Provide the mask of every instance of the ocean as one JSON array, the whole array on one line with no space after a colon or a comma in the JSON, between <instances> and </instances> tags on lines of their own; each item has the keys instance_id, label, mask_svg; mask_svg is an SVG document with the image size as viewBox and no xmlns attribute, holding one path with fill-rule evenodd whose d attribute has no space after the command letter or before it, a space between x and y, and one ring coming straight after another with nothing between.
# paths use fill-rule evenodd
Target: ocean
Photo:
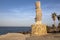
<instances>
[{"instance_id":1,"label":"ocean","mask_svg":"<svg viewBox=\"0 0 60 40\"><path fill-rule=\"evenodd\" d=\"M0 26L0 35L8 33L15 33L24 32L31 31L31 27L21 27L23 26L19 27L15 26L14 28L13 26L5 27L7 26L3 27Z\"/></svg>"}]
</instances>

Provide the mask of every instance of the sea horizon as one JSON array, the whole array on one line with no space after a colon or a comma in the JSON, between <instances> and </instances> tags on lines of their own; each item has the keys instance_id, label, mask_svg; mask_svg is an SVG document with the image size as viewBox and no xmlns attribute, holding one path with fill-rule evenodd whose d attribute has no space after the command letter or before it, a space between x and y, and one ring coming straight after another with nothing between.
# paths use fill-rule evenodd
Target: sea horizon
<instances>
[{"instance_id":1,"label":"sea horizon","mask_svg":"<svg viewBox=\"0 0 60 40\"><path fill-rule=\"evenodd\" d=\"M24 27L20 26L20 27L15 26L14 28L13 26L5 27L7 26L3 27L0 26L0 35L2 35L8 33L15 33L26 32L31 31L31 27Z\"/></svg>"}]
</instances>

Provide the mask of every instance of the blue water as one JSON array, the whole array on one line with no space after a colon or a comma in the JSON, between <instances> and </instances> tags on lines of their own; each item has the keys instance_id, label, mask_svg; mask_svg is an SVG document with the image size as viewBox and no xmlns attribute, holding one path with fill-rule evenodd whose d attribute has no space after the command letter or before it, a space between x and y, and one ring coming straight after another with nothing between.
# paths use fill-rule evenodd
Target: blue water
<instances>
[{"instance_id":1,"label":"blue water","mask_svg":"<svg viewBox=\"0 0 60 40\"><path fill-rule=\"evenodd\" d=\"M31 27L14 27L10 26L12 27L0 27L0 35L8 33L12 33L23 32L31 31Z\"/></svg>"}]
</instances>

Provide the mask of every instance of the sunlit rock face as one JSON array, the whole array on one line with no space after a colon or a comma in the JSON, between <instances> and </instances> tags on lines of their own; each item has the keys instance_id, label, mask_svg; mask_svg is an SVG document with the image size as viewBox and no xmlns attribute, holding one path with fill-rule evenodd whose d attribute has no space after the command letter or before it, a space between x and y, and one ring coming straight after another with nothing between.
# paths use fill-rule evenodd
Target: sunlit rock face
<instances>
[{"instance_id":1,"label":"sunlit rock face","mask_svg":"<svg viewBox=\"0 0 60 40\"><path fill-rule=\"evenodd\" d=\"M45 35L47 34L46 28L46 25L42 24L33 24L32 27L32 35L38 35L36 36Z\"/></svg>"},{"instance_id":2,"label":"sunlit rock face","mask_svg":"<svg viewBox=\"0 0 60 40\"><path fill-rule=\"evenodd\" d=\"M42 20L41 22L42 18L42 13L40 5L40 1L37 1L35 5L36 7L36 15L35 20L35 24L32 24L32 29L31 33L33 34L30 34L35 36L36 34L36 36L45 35L47 34L46 25L42 24Z\"/></svg>"},{"instance_id":3,"label":"sunlit rock face","mask_svg":"<svg viewBox=\"0 0 60 40\"><path fill-rule=\"evenodd\" d=\"M42 19L42 12L40 6L40 1L38 1L35 3L36 9L36 13L35 22L43 20Z\"/></svg>"}]
</instances>

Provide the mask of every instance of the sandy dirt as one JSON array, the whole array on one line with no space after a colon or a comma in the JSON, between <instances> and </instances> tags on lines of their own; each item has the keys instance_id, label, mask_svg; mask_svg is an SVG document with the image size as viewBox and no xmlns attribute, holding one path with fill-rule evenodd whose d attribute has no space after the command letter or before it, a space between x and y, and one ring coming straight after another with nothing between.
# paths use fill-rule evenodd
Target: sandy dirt
<instances>
[{"instance_id":1,"label":"sandy dirt","mask_svg":"<svg viewBox=\"0 0 60 40\"><path fill-rule=\"evenodd\" d=\"M42 36L30 36L30 34L26 34L16 33L6 33L8 34L0 35L0 40L60 40L60 33L53 33L55 34L49 33L48 35Z\"/></svg>"},{"instance_id":2,"label":"sandy dirt","mask_svg":"<svg viewBox=\"0 0 60 40\"><path fill-rule=\"evenodd\" d=\"M29 36L19 33L7 33L9 34L1 35L0 36L0 40L25 40L27 36L28 37Z\"/></svg>"},{"instance_id":3,"label":"sandy dirt","mask_svg":"<svg viewBox=\"0 0 60 40\"><path fill-rule=\"evenodd\" d=\"M32 36L25 39L27 40L60 40L60 33L55 33L51 34L53 33L48 33L47 35L41 36Z\"/></svg>"}]
</instances>

